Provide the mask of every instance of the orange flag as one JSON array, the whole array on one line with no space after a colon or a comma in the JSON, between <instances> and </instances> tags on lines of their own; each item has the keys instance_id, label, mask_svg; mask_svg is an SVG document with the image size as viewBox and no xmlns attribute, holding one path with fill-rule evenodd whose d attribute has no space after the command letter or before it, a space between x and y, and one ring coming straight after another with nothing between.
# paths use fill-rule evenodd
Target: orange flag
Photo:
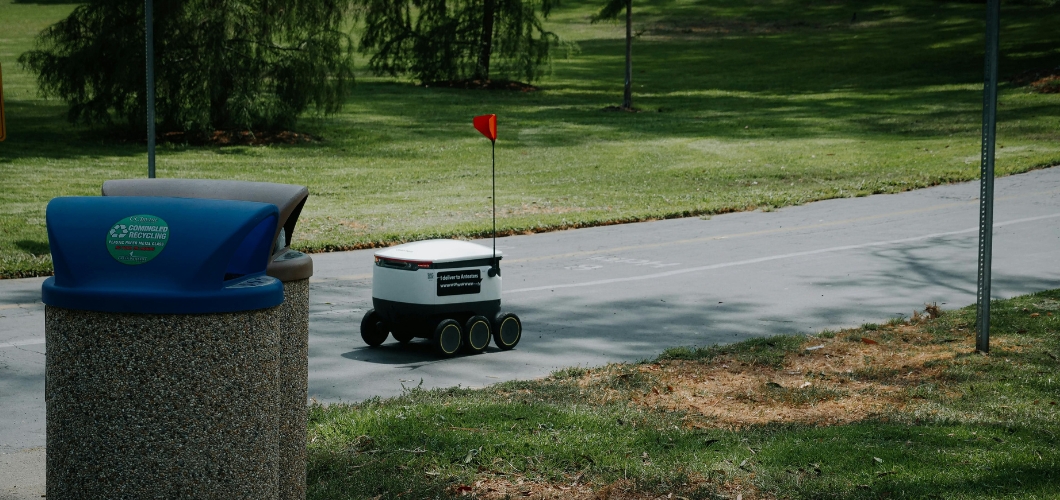
<instances>
[{"instance_id":1,"label":"orange flag","mask_svg":"<svg viewBox=\"0 0 1060 500\"><path fill-rule=\"evenodd\" d=\"M490 114L488 115L476 116L473 120L473 124L476 129L486 137L495 143L497 136L497 123L495 114Z\"/></svg>"}]
</instances>

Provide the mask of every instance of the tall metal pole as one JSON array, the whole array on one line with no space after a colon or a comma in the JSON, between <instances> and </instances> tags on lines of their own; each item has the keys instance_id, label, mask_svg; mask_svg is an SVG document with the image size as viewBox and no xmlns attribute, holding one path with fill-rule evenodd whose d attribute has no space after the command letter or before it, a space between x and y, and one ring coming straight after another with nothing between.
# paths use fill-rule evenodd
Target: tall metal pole
<instances>
[{"instance_id":1,"label":"tall metal pole","mask_svg":"<svg viewBox=\"0 0 1060 500\"><path fill-rule=\"evenodd\" d=\"M148 163L148 178L155 178L155 100L153 30L153 0L145 0L146 49L146 97L147 119Z\"/></svg>"},{"instance_id":2,"label":"tall metal pole","mask_svg":"<svg viewBox=\"0 0 1060 500\"><path fill-rule=\"evenodd\" d=\"M627 110L632 110L632 63L631 59L632 55L632 0L626 0L626 56L625 81L623 103L622 107Z\"/></svg>"},{"instance_id":3,"label":"tall metal pole","mask_svg":"<svg viewBox=\"0 0 1060 500\"><path fill-rule=\"evenodd\" d=\"M985 353L989 352L989 345L992 233L994 182L994 157L996 134L996 120L999 46L999 28L1000 0L987 0L986 24L985 79L983 98L983 116L982 139L980 212L977 302L977 333L976 350Z\"/></svg>"}]
</instances>

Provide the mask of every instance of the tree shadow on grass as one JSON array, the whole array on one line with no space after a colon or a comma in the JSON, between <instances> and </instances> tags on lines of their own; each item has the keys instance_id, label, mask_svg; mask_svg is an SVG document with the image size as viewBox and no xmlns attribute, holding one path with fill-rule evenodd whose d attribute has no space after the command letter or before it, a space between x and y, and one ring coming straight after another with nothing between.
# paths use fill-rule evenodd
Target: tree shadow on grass
<instances>
[{"instance_id":1,"label":"tree shadow on grass","mask_svg":"<svg viewBox=\"0 0 1060 500\"><path fill-rule=\"evenodd\" d=\"M704 37L698 40L638 40L635 45L634 105L644 110L661 112L618 114L601 112L621 95L621 40L590 40L581 43L581 53L568 60L557 60L555 74L540 83L542 91L532 93L476 92L428 88L392 82L361 83L351 100L353 124L387 123L385 129L436 140L450 139L453 121L484 105L502 116L502 125L535 133L526 137L507 135L506 142L522 146L573 146L607 140L670 138L769 139L804 139L822 137L926 139L955 135L977 137L981 118L982 59L978 28L966 22L953 23L924 20L893 30L881 29L850 31L815 30L769 36ZM1015 23L1009 30L1010 44L1003 53L1002 68L1014 74L1029 68L1054 65L1056 41L1038 38L1028 22ZM1049 119L1060 113L1060 103L1018 100L1004 108L1002 123L1021 123L1021 133L1055 134ZM391 141L392 132L358 136L358 153L375 154L377 145Z\"/></svg>"},{"instance_id":2,"label":"tree shadow on grass","mask_svg":"<svg viewBox=\"0 0 1060 500\"><path fill-rule=\"evenodd\" d=\"M93 126L73 125L66 119L67 107L59 98L42 101L27 101L6 99L5 103L6 127L7 137L0 151L0 164L31 158L66 159L145 156L147 151L146 132L130 132L127 124L117 123L112 126ZM187 150L203 149L216 151L220 154L243 154L245 150L213 144L198 146L175 142L167 142L159 137L157 150L160 155ZM276 148L314 148L313 144L287 144L281 140L268 146ZM237 142L231 146L248 146Z\"/></svg>"},{"instance_id":3,"label":"tree shadow on grass","mask_svg":"<svg viewBox=\"0 0 1060 500\"><path fill-rule=\"evenodd\" d=\"M359 83L342 114L319 118L306 116L297 129L327 138L324 143L296 146L308 150L345 148L344 156L367 157L395 154L391 146L409 137L430 141L452 141L453 127L484 107L502 115L502 127L535 132L526 137L507 135L505 141L518 146L565 147L600 141L661 138L800 139L828 136L859 138L932 138L952 135L977 136L980 124L982 71L980 9L967 6L872 5L882 16L907 16L901 23L857 28L846 26L798 28L771 33L698 34L688 39L638 39L634 45L635 105L652 113L617 114L600 111L620 98L623 39L596 39L580 42L580 52L569 59L556 59L554 76L540 81L541 91L533 93L426 88L408 83L371 81ZM99 144L99 134L74 137L64 129L61 106L49 105L44 117L15 100L10 111L9 146L0 151L0 162L22 157L67 158L143 154L143 144ZM1013 74L1036 67L1055 66L1057 40L1043 39L1040 27L1053 11L1023 6L1006 12L1001 68ZM1022 133L1056 133L1041 119L1060 115L1060 104L1048 102L1017 102L1003 110L1002 124L1020 122ZM767 22L788 7L771 5L752 8L747 22ZM709 7L697 6L682 19L708 16ZM35 123L19 124L17 116L33 113ZM852 5L829 5L826 10L849 11ZM22 136L20 129L36 131Z\"/></svg>"},{"instance_id":4,"label":"tree shadow on grass","mask_svg":"<svg viewBox=\"0 0 1060 500\"><path fill-rule=\"evenodd\" d=\"M23 239L15 242L15 246L22 250L35 256L50 255L50 248L47 241L40 241Z\"/></svg>"},{"instance_id":5,"label":"tree shadow on grass","mask_svg":"<svg viewBox=\"0 0 1060 500\"><path fill-rule=\"evenodd\" d=\"M105 129L74 127L66 119L66 107L60 100L35 101L5 100L5 108L7 137L0 150L0 163L13 163L18 160L29 158L65 159L134 156L145 154L146 145L115 141L109 138L112 134Z\"/></svg>"},{"instance_id":6,"label":"tree shadow on grass","mask_svg":"<svg viewBox=\"0 0 1060 500\"><path fill-rule=\"evenodd\" d=\"M84 3L84 2L73 0L12 0L12 3L17 4L40 5L78 5Z\"/></svg>"}]
</instances>

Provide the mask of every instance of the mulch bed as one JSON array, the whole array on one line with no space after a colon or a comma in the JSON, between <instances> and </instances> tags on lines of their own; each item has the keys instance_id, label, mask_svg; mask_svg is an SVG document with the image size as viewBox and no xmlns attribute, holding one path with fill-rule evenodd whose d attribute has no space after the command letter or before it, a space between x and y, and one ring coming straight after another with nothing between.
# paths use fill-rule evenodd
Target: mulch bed
<instances>
[{"instance_id":1,"label":"mulch bed","mask_svg":"<svg viewBox=\"0 0 1060 500\"><path fill-rule=\"evenodd\" d=\"M436 87L466 89L485 90L501 90L525 92L533 92L539 90L536 86L526 83L508 80L496 80L467 79L463 80L456 80L429 82L424 83L424 87Z\"/></svg>"},{"instance_id":2,"label":"mulch bed","mask_svg":"<svg viewBox=\"0 0 1060 500\"><path fill-rule=\"evenodd\" d=\"M274 132L242 130L217 130L210 133L169 132L161 134L159 142L196 145L214 145L219 146L242 145L297 144L315 142L319 140L307 134L289 131L278 131Z\"/></svg>"},{"instance_id":3,"label":"mulch bed","mask_svg":"<svg viewBox=\"0 0 1060 500\"><path fill-rule=\"evenodd\" d=\"M1060 67L1046 70L1032 70L1023 72L1010 79L1011 83L1018 86L1028 86L1035 91L1039 93L1060 93Z\"/></svg>"}]
</instances>

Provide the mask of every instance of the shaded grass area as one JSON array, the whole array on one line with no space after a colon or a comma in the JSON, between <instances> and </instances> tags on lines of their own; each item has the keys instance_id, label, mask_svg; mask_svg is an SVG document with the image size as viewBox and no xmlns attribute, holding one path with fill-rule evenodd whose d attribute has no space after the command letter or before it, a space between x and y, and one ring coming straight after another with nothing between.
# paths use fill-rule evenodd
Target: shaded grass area
<instances>
[{"instance_id":1,"label":"shaded grass area","mask_svg":"<svg viewBox=\"0 0 1060 500\"><path fill-rule=\"evenodd\" d=\"M310 407L309 498L591 498L953 498L1057 498L1060 487L1057 427L1060 422L1060 289L994 302L993 342L990 356L973 353L974 306L913 323L898 322L810 337L778 337L704 349L675 348L648 362L562 370L543 380L503 383L482 389L408 390L400 397L354 404ZM775 381L725 392L733 376ZM754 399L747 413L717 414L716 408L748 405L737 393ZM694 398L714 397L713 407L697 407Z\"/></svg>"},{"instance_id":2,"label":"shaded grass area","mask_svg":"<svg viewBox=\"0 0 1060 500\"><path fill-rule=\"evenodd\" d=\"M634 103L641 113L610 113L602 110L619 102L623 85L624 30L618 24L587 22L598 5L588 1L563 2L548 25L580 48L573 56L555 60L553 73L536 92L479 91L425 86L363 74L343 113L326 117L306 117L298 129L322 140L310 144L218 147L166 144L159 149L158 176L257 180L308 185L311 192L294 245L309 251L352 249L432 237L485 235L490 227L489 145L470 127L471 116L491 112L500 116L497 162L498 228L505 234L610 223L790 206L822 199L895 192L978 177L982 66L982 5L961 2L843 1L807 4L791 0L702 2L670 0L638 8L634 49ZM4 67L9 139L0 146L0 276L13 277L50 272L43 218L46 200L58 195L96 195L103 180L145 176L145 145L114 140L104 131L74 129L64 123L62 103L38 99L32 78L14 64L18 54L31 48L33 34L70 11L73 5L0 2L0 63ZM1000 96L997 171L1005 175L1060 163L1060 95L1034 93L1029 87L1004 84ZM1052 3L1031 1L1004 6L1002 29L1002 77L1060 65L1060 14Z\"/></svg>"}]
</instances>

